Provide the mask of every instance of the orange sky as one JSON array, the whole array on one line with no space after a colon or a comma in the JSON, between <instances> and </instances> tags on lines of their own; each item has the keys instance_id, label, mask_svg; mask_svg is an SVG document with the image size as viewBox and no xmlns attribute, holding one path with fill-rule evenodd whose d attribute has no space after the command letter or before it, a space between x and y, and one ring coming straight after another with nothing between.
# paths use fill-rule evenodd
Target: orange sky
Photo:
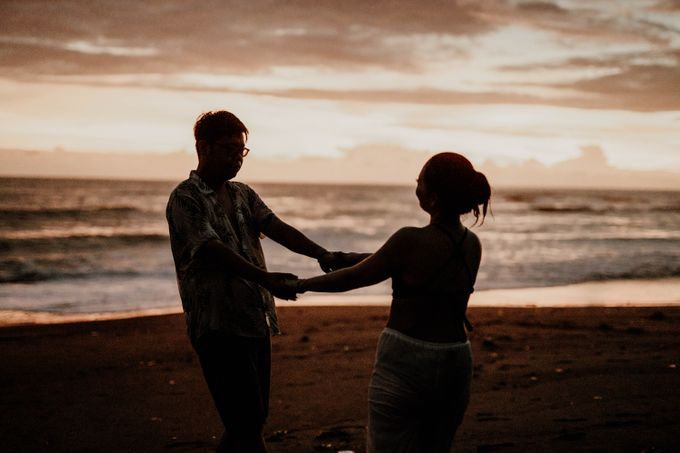
<instances>
[{"instance_id":1,"label":"orange sky","mask_svg":"<svg viewBox=\"0 0 680 453\"><path fill-rule=\"evenodd\" d=\"M263 0L219 2L189 1L96 3L4 0L0 6L0 150L56 150L118 154L133 168L149 152L168 156L193 150L191 127L196 116L204 110L223 108L238 114L250 128L254 162L260 162L257 178L276 179L283 161L296 161L300 180L313 179L319 172L310 162L337 162L342 158L348 181L361 172L361 159L395 160L395 174L410 173L410 162L437 151L456 150L491 169L505 168L539 183L546 173L539 167L559 168L560 162L578 162L583 149L598 149L605 161L606 176L626 185L631 171L680 172L680 5L677 1L655 0L616 2L600 0L522 1L362 1L326 2L295 0L276 4ZM0 173L28 166L28 158L0 152ZM70 174L78 168L59 168L59 159L53 159L52 170ZM376 182L392 177L375 173ZM149 169L150 177L164 176ZM86 167L80 174L93 175Z\"/></svg>"}]
</instances>

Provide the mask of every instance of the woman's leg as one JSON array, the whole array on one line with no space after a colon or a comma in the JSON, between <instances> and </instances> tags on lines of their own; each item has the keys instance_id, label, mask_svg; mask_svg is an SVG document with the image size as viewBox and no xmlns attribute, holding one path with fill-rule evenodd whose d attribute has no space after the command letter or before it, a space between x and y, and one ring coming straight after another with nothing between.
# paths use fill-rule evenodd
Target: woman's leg
<instances>
[{"instance_id":1,"label":"woman's leg","mask_svg":"<svg viewBox=\"0 0 680 453\"><path fill-rule=\"evenodd\" d=\"M471 350L469 344L457 351L453 351L448 357L444 357L438 371L436 391L427 420L423 423L420 438L422 442L422 450L435 453L446 453L450 452L457 429L462 422L469 401L472 370L472 361Z\"/></svg>"}]
</instances>

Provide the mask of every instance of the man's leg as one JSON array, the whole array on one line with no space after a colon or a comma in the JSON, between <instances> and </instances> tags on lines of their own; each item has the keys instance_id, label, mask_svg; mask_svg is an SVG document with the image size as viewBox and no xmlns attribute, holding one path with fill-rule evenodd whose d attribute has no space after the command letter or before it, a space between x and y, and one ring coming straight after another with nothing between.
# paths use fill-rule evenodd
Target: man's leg
<instances>
[{"instance_id":1,"label":"man's leg","mask_svg":"<svg viewBox=\"0 0 680 453\"><path fill-rule=\"evenodd\" d=\"M269 338L250 338L228 335L218 332L209 332L199 340L196 348L206 381L225 428L225 433L218 448L219 452L265 452L266 448L262 436L262 429L268 413L270 358L270 347Z\"/></svg>"}]
</instances>

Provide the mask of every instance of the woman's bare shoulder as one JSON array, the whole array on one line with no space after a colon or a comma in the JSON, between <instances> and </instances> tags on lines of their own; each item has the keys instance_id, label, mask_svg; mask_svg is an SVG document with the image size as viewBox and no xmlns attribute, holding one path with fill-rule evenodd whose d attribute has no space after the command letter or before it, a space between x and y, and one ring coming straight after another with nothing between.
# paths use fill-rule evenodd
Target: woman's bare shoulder
<instances>
[{"instance_id":1,"label":"woman's bare shoulder","mask_svg":"<svg viewBox=\"0 0 680 453\"><path fill-rule=\"evenodd\" d=\"M475 247L480 248L481 248L481 242L478 236L475 232L470 229L468 229L468 234L470 243L474 245Z\"/></svg>"},{"instance_id":2,"label":"woman's bare shoulder","mask_svg":"<svg viewBox=\"0 0 680 453\"><path fill-rule=\"evenodd\" d=\"M414 246L414 244L418 242L422 236L422 228L416 227L408 226L406 227L402 227L390 236L381 249L382 249L389 253L394 252L398 255L404 252Z\"/></svg>"},{"instance_id":3,"label":"woman's bare shoulder","mask_svg":"<svg viewBox=\"0 0 680 453\"><path fill-rule=\"evenodd\" d=\"M412 241L417 240L423 237L424 233L424 228L422 227L407 226L399 229L390 237L390 241L400 242L405 242L409 243Z\"/></svg>"}]
</instances>

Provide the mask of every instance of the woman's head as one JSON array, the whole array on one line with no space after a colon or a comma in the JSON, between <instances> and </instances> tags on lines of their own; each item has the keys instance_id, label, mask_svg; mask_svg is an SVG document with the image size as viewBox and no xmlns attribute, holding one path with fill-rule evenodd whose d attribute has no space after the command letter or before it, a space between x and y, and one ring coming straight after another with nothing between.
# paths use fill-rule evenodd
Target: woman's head
<instances>
[{"instance_id":1,"label":"woman's head","mask_svg":"<svg viewBox=\"0 0 680 453\"><path fill-rule=\"evenodd\" d=\"M451 152L444 152L435 155L428 160L421 171L416 192L422 208L429 213L451 218L472 212L478 221L481 214L483 223L488 208L491 191L487 178L481 173L475 170L469 160L459 154Z\"/></svg>"}]
</instances>

